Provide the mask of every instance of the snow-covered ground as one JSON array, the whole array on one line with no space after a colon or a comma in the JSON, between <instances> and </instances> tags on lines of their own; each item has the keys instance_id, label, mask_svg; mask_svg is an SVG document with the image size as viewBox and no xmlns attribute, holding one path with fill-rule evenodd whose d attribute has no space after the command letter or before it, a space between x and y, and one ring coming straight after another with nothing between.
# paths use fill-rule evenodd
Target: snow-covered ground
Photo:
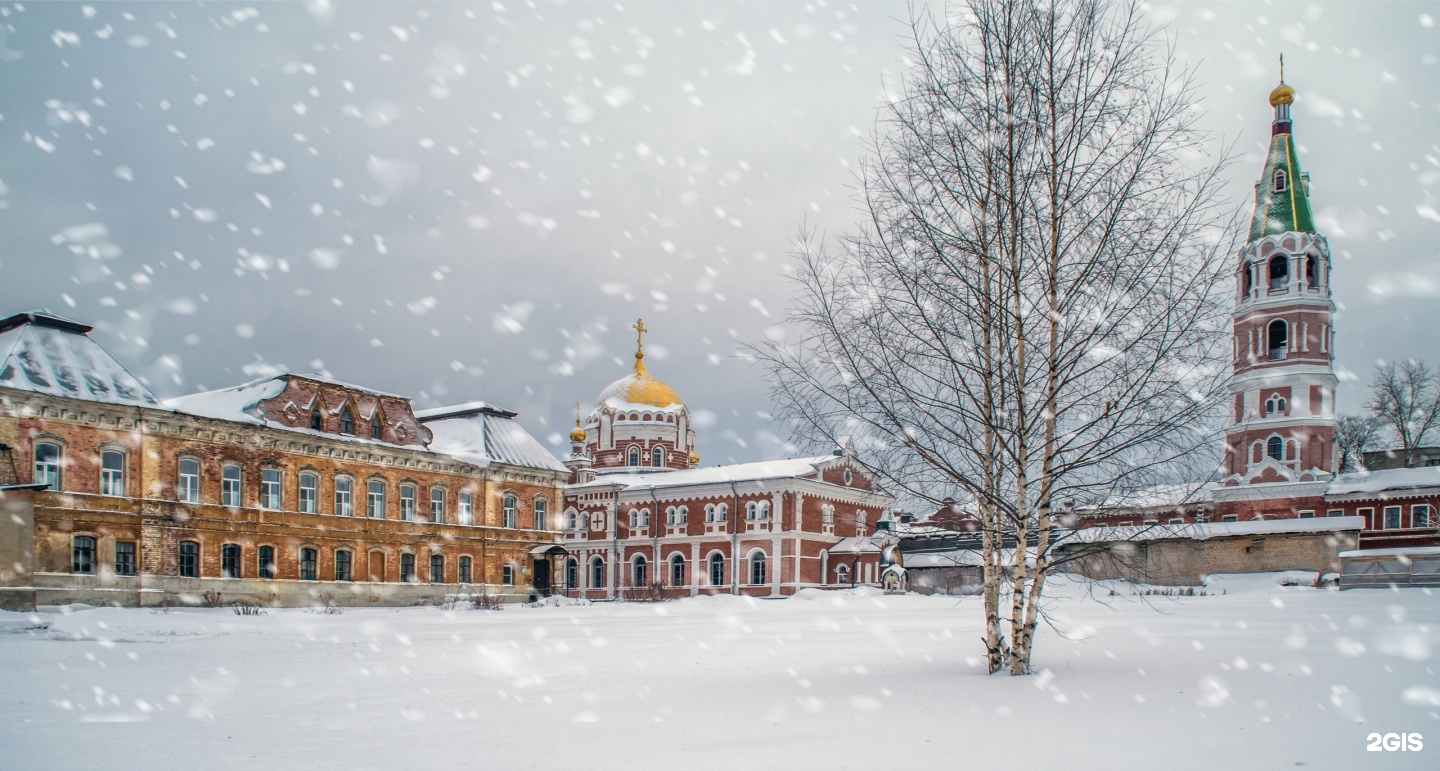
<instances>
[{"instance_id":1,"label":"snow-covered ground","mask_svg":"<svg viewBox=\"0 0 1440 771\"><path fill-rule=\"evenodd\" d=\"M719 596L666 603L446 611L438 608L348 610L336 616L291 609L245 618L226 610L93 609L67 614L0 614L0 768L68 768L140 765L149 768L424 768L1015 768L1280 769L1440 768L1440 682L1431 656L1440 640L1440 598L1426 590L1338 592L1277 585L1274 575L1214 581L1208 597L1140 597L1060 585L1049 605L1054 624L1039 639L1035 677L986 676L978 659L980 630L977 599L810 592L779 602ZM1421 732L1426 746L1419 752L1366 752L1367 733Z\"/></svg>"}]
</instances>

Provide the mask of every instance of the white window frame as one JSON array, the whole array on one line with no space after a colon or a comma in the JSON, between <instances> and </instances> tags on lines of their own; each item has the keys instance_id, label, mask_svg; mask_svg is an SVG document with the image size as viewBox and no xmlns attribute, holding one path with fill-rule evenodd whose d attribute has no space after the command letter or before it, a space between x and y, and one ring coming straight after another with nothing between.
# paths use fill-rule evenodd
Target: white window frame
<instances>
[{"instance_id":1,"label":"white window frame","mask_svg":"<svg viewBox=\"0 0 1440 771\"><path fill-rule=\"evenodd\" d=\"M178 502L196 504L200 503L200 473L201 467L198 459L186 457L181 457L177 463L177 482L176 495ZM187 473L186 468L187 464L193 464L194 473Z\"/></svg>"},{"instance_id":2,"label":"white window frame","mask_svg":"<svg viewBox=\"0 0 1440 771\"><path fill-rule=\"evenodd\" d=\"M224 463L222 469L221 506L236 508L242 506L243 470L238 464L230 463ZM233 478L229 473L233 468L234 472Z\"/></svg>"}]
</instances>

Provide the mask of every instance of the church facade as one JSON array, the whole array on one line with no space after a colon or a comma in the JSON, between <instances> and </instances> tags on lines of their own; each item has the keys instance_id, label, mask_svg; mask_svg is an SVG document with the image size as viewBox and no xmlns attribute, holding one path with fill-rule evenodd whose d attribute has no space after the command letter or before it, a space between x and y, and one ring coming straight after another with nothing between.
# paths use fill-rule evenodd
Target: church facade
<instances>
[{"instance_id":1,"label":"church facade","mask_svg":"<svg viewBox=\"0 0 1440 771\"><path fill-rule=\"evenodd\" d=\"M881 582L881 516L893 503L845 443L823 456L701 468L689 409L669 386L648 373L644 362L643 323L638 321L634 370L601 391L592 410L582 418L578 411L566 465L571 473L565 491L562 523L564 553L555 552L558 587L567 595L598 599L684 596L721 593L779 597L807 587L837 587Z\"/></svg>"}]
</instances>

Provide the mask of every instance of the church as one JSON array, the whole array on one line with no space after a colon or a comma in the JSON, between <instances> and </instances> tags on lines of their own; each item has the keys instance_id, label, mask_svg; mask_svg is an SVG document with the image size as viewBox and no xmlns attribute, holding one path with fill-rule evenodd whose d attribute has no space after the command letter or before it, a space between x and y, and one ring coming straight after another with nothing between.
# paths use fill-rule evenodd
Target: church
<instances>
[{"instance_id":1,"label":"church","mask_svg":"<svg viewBox=\"0 0 1440 771\"><path fill-rule=\"evenodd\" d=\"M852 446L846 441L825 456L701 467L690 411L671 387L648 372L644 359L644 321L638 321L633 370L602 390L587 416L578 415L565 465L571 473L564 491L563 548L549 550L560 572L559 587L566 595L596 599L660 598L722 593L781 597L807 587L837 587L880 583L885 535L882 515L894 503L857 459Z\"/></svg>"}]
</instances>

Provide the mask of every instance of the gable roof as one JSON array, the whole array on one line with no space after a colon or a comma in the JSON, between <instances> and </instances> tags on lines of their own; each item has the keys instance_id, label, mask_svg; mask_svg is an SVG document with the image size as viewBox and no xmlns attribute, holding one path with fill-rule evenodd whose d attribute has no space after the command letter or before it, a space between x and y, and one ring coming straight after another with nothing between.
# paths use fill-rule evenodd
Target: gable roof
<instances>
[{"instance_id":1,"label":"gable roof","mask_svg":"<svg viewBox=\"0 0 1440 771\"><path fill-rule=\"evenodd\" d=\"M157 397L87 334L94 328L39 310L13 315L0 321L0 386L37 393L103 403L153 407L161 404Z\"/></svg>"},{"instance_id":2,"label":"gable roof","mask_svg":"<svg viewBox=\"0 0 1440 771\"><path fill-rule=\"evenodd\" d=\"M430 451L452 456L479 465L487 465L493 462L559 471L567 471L566 467L514 419L515 413L506 412L482 403L427 410L417 414L422 424L432 432L433 439L427 447Z\"/></svg>"},{"instance_id":3,"label":"gable roof","mask_svg":"<svg viewBox=\"0 0 1440 771\"><path fill-rule=\"evenodd\" d=\"M812 477L823 463L836 460L841 456L826 455L806 458L765 461L684 470L605 474L592 481L571 487L573 489L618 487L623 488L659 488L734 482Z\"/></svg>"}]
</instances>

